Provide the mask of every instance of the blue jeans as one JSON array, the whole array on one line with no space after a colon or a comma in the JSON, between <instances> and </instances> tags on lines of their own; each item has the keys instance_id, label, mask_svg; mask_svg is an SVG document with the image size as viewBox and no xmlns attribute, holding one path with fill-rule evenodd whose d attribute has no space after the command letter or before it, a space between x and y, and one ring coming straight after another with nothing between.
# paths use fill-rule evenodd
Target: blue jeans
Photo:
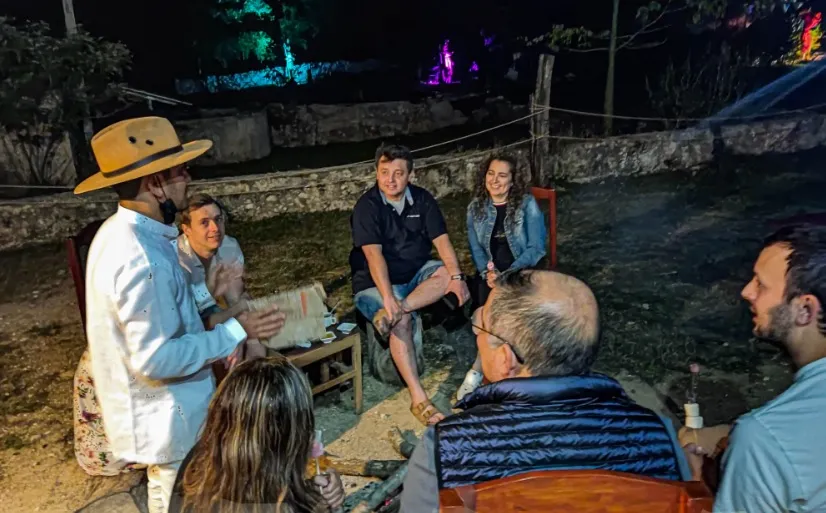
<instances>
[{"instance_id":1,"label":"blue jeans","mask_svg":"<svg viewBox=\"0 0 826 513\"><path fill-rule=\"evenodd\" d=\"M395 284L391 286L395 297L399 300L403 300L405 298L423 282L431 277L439 268L443 266L442 262L438 260L430 260L423 265L408 284ZM370 322L378 311L383 308L383 298L377 288L373 287L362 291L356 294L354 298L354 303L357 308Z\"/></svg>"}]
</instances>

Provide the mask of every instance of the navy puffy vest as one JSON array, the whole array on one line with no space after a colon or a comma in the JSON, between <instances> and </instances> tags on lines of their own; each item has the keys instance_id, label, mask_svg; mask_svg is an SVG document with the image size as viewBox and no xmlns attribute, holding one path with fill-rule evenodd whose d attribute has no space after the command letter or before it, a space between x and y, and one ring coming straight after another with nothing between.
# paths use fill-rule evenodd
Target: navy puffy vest
<instances>
[{"instance_id":1,"label":"navy puffy vest","mask_svg":"<svg viewBox=\"0 0 826 513\"><path fill-rule=\"evenodd\" d=\"M535 470L555 470L602 469L673 480L681 479L674 441L659 416L629 399L618 382L600 373L583 376L516 378L481 387L456 405L464 411L439 422L435 429L436 463L440 489L468 485Z\"/></svg>"}]
</instances>

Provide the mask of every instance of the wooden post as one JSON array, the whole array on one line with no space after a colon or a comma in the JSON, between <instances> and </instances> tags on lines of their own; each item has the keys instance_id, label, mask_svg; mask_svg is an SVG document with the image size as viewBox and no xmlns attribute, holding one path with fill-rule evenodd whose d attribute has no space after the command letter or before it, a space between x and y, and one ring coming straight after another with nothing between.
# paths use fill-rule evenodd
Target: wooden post
<instances>
[{"instance_id":1,"label":"wooden post","mask_svg":"<svg viewBox=\"0 0 826 513\"><path fill-rule=\"evenodd\" d=\"M73 0L62 0L62 4L64 15L64 19L67 33L67 37L71 37L77 34L77 25L74 11ZM94 134L94 130L88 111L83 121L83 128L87 144L89 144Z\"/></svg>"},{"instance_id":2,"label":"wooden post","mask_svg":"<svg viewBox=\"0 0 826 513\"><path fill-rule=\"evenodd\" d=\"M74 13L73 0L62 0L62 3L66 28L68 37L77 33L77 29L75 15Z\"/></svg>"},{"instance_id":3,"label":"wooden post","mask_svg":"<svg viewBox=\"0 0 826 513\"><path fill-rule=\"evenodd\" d=\"M550 181L550 126L550 106L551 84L555 59L554 55L548 54L542 54L539 58L539 63L535 91L532 97L531 107L534 111L538 109L543 110L531 118L531 128L532 136L536 138L532 145L532 159L535 175L531 178L534 185L543 186Z\"/></svg>"}]
</instances>

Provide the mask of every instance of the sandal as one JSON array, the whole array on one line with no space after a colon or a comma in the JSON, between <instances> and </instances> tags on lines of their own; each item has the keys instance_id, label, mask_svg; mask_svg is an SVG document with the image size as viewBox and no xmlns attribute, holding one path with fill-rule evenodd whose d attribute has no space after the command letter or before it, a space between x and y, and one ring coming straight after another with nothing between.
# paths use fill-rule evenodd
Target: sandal
<instances>
[{"instance_id":1,"label":"sandal","mask_svg":"<svg viewBox=\"0 0 826 513\"><path fill-rule=\"evenodd\" d=\"M429 421L434 415L440 414L445 417L447 417L447 415L435 406L429 398L421 403L411 406L410 411L424 426L432 425Z\"/></svg>"}]
</instances>

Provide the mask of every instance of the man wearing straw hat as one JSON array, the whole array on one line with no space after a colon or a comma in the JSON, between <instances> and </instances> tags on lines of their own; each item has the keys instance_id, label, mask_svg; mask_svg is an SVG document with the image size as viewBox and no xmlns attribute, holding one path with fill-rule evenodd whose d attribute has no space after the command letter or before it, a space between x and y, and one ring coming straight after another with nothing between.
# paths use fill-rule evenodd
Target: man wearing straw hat
<instances>
[{"instance_id":1,"label":"man wearing straw hat","mask_svg":"<svg viewBox=\"0 0 826 513\"><path fill-rule=\"evenodd\" d=\"M206 332L179 262L175 243L179 230L173 225L177 212L187 207L187 185L191 179L185 164L210 149L212 141L202 140L182 144L170 122L164 118L150 117L121 121L96 134L91 143L100 172L77 185L76 194L112 187L119 197L118 211L104 222L92 242L87 259L86 286L87 334L94 381L102 412L104 428L116 457L148 466L149 512L166 513L180 463L195 443L216 384L209 364L231 355L247 338L266 338L277 334L283 325L283 315L274 307L266 311L242 313Z\"/></svg>"}]
</instances>

